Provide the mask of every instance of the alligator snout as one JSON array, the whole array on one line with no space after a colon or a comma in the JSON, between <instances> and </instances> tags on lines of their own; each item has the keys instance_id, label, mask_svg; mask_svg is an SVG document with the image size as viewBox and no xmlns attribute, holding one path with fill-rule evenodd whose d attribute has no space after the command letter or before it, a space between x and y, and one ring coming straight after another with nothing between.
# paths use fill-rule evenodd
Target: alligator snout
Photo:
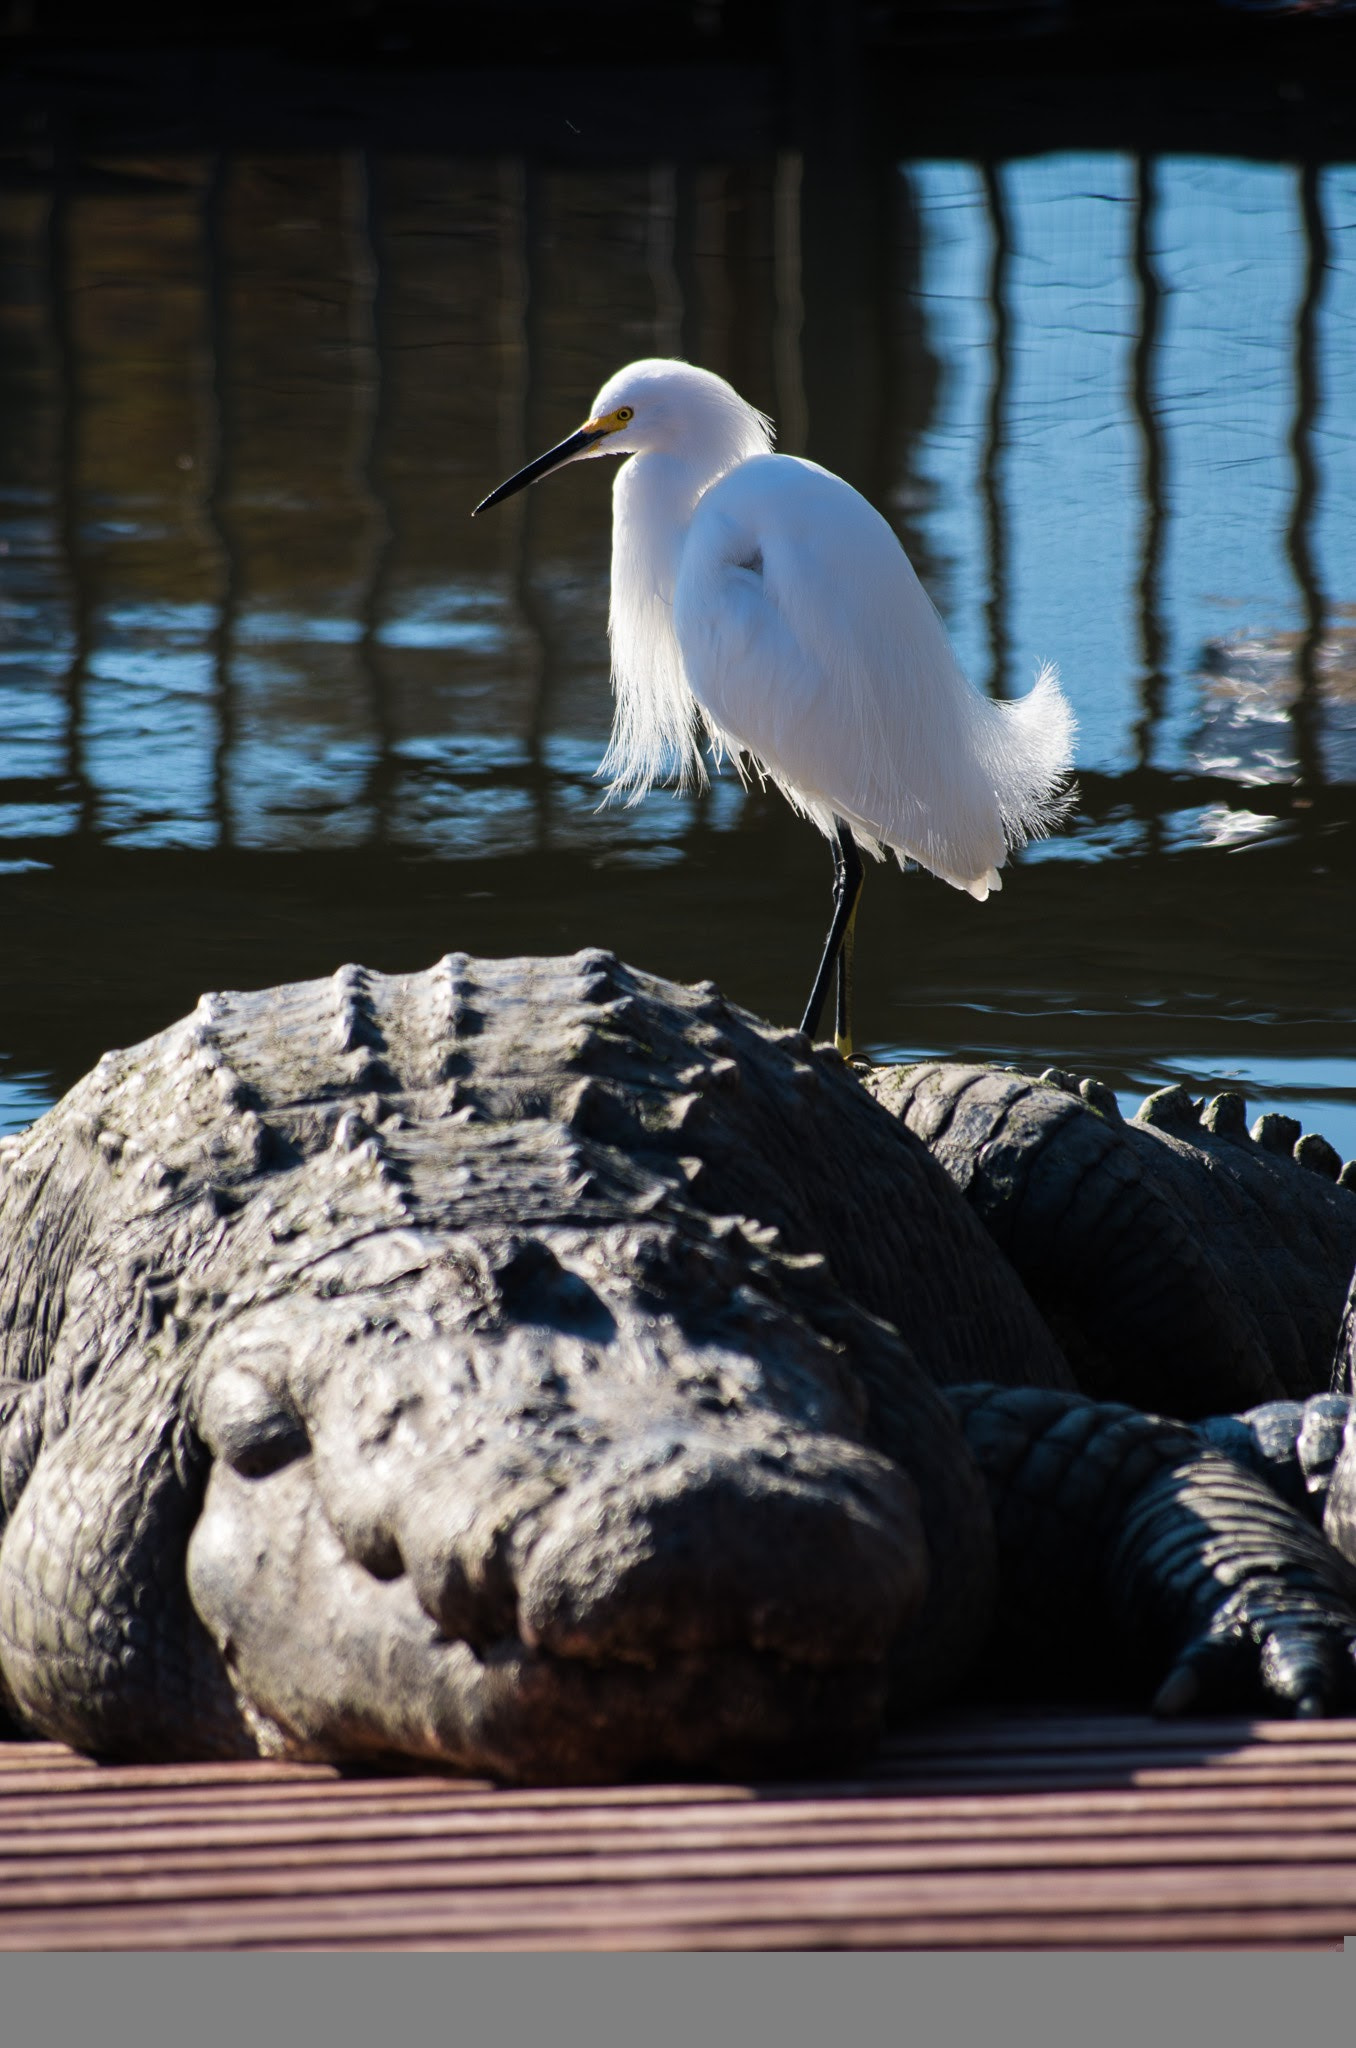
<instances>
[{"instance_id":1,"label":"alligator snout","mask_svg":"<svg viewBox=\"0 0 1356 2048\"><path fill-rule=\"evenodd\" d=\"M698 1437L665 1462L620 1475L607 1469L562 1501L522 1560L516 1620L522 1641L557 1656L654 1663L668 1656L699 1655L741 1647L808 1664L865 1663L883 1659L893 1639L922 1602L927 1582L927 1555L912 1482L888 1461L847 1443L809 1440L756 1450L720 1446Z\"/></svg>"},{"instance_id":2,"label":"alligator snout","mask_svg":"<svg viewBox=\"0 0 1356 2048\"><path fill-rule=\"evenodd\" d=\"M783 1432L763 1443L745 1428L728 1440L676 1426L584 1456L545 1451L529 1467L520 1447L510 1464L500 1444L425 1468L413 1483L396 1516L400 1556L421 1604L442 1633L483 1650L506 1636L552 1656L643 1664L740 1648L816 1665L880 1660L927 1590L927 1555L913 1483L889 1460L849 1442Z\"/></svg>"}]
</instances>

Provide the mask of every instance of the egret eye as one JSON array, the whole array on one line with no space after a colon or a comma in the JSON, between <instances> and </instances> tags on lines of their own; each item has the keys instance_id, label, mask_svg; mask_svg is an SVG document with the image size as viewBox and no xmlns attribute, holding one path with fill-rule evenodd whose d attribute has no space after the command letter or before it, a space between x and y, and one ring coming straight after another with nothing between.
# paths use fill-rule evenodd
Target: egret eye
<instances>
[{"instance_id":1,"label":"egret eye","mask_svg":"<svg viewBox=\"0 0 1356 2048\"><path fill-rule=\"evenodd\" d=\"M633 409L628 406L623 406L616 411L615 418L620 423L624 423L630 420L633 416Z\"/></svg>"}]
</instances>

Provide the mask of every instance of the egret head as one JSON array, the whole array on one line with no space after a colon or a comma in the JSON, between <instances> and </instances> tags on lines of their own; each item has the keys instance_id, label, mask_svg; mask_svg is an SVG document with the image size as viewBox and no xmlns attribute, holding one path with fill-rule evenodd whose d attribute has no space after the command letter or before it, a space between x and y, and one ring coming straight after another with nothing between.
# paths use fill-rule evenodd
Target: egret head
<instances>
[{"instance_id":1,"label":"egret head","mask_svg":"<svg viewBox=\"0 0 1356 2048\"><path fill-rule=\"evenodd\" d=\"M598 392L588 418L579 429L491 492L475 509L476 514L499 503L557 467L591 456L666 453L701 463L713 475L771 447L772 423L743 400L727 382L710 372L674 359L641 359L616 372Z\"/></svg>"}]
</instances>

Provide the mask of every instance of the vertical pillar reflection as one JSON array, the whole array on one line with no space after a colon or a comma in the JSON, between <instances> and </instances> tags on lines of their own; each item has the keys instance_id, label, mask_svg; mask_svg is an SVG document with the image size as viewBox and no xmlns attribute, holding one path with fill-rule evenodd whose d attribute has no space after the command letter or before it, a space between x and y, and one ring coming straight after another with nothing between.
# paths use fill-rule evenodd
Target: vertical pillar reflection
<instances>
[{"instance_id":1,"label":"vertical pillar reflection","mask_svg":"<svg viewBox=\"0 0 1356 2048\"><path fill-rule=\"evenodd\" d=\"M676 174L674 241L674 271L680 302L678 352L682 360L702 364L700 289L697 258L698 224L698 202L694 167L689 163L679 164Z\"/></svg>"},{"instance_id":2,"label":"vertical pillar reflection","mask_svg":"<svg viewBox=\"0 0 1356 2048\"><path fill-rule=\"evenodd\" d=\"M699 293L694 291L687 303L686 316L696 340L689 359L737 382L732 357L733 311L728 272L728 246L727 173L723 166L704 166L693 177L694 272L700 263L701 284Z\"/></svg>"},{"instance_id":3,"label":"vertical pillar reflection","mask_svg":"<svg viewBox=\"0 0 1356 2048\"><path fill-rule=\"evenodd\" d=\"M798 152L783 151L777 158L773 198L773 258L775 298L773 348L779 450L790 455L804 454L807 443L808 418L802 350L805 310L802 284L801 219L802 158Z\"/></svg>"},{"instance_id":4,"label":"vertical pillar reflection","mask_svg":"<svg viewBox=\"0 0 1356 2048\"><path fill-rule=\"evenodd\" d=\"M1165 649L1161 588L1165 514L1164 453L1155 404L1154 366L1160 336L1162 291L1152 259L1158 208L1157 166L1153 158L1137 156L1133 259L1140 300L1140 320L1131 363L1131 401L1142 444L1141 487L1145 511L1137 591L1141 651L1140 714L1135 726L1136 766L1141 769L1150 765L1166 692Z\"/></svg>"},{"instance_id":5,"label":"vertical pillar reflection","mask_svg":"<svg viewBox=\"0 0 1356 2048\"><path fill-rule=\"evenodd\" d=\"M213 757L213 805L219 845L229 848L234 839L231 782L237 728L233 665L233 640L241 593L240 561L229 510L230 480L229 465L234 438L229 379L229 291L225 233L225 219L230 166L220 153L212 161L203 196L202 231L209 390L208 418L202 467L204 513L217 547L219 575L214 622L208 637L212 661L217 734Z\"/></svg>"},{"instance_id":6,"label":"vertical pillar reflection","mask_svg":"<svg viewBox=\"0 0 1356 2048\"><path fill-rule=\"evenodd\" d=\"M536 421L541 354L542 315L541 300L542 199L540 170L530 161L508 158L500 165L501 358L506 370L506 419L510 390L514 401L511 450L505 449L504 474L510 474L541 446ZM533 570L540 498L534 490L517 493L504 507L505 546L510 550L512 565L510 580L518 611L535 649L530 710L526 736L528 755L527 776L533 807L536 851L548 849L552 834L552 786L544 748L550 733L558 691L559 661L548 604L537 590Z\"/></svg>"},{"instance_id":7,"label":"vertical pillar reflection","mask_svg":"<svg viewBox=\"0 0 1356 2048\"><path fill-rule=\"evenodd\" d=\"M649 264L654 300L655 354L685 357L684 338L696 334L694 299L696 284L691 238L693 224L689 185L684 205L684 184L674 163L662 162L651 165L647 231ZM701 817L709 799L708 787L694 792L694 810Z\"/></svg>"},{"instance_id":8,"label":"vertical pillar reflection","mask_svg":"<svg viewBox=\"0 0 1356 2048\"><path fill-rule=\"evenodd\" d=\"M890 292L888 193L893 155L868 52L869 10L862 0L841 0L829 9L808 0L789 0L784 15L790 71L788 107L801 154L798 171L783 157L782 180L798 176L799 294L803 306L799 347L807 453L879 502L894 481L880 432L883 313Z\"/></svg>"},{"instance_id":9,"label":"vertical pillar reflection","mask_svg":"<svg viewBox=\"0 0 1356 2048\"><path fill-rule=\"evenodd\" d=\"M1310 159L1300 168L1299 205L1305 253L1304 285L1297 312L1294 355L1296 407L1290 435L1295 481L1293 508L1287 532L1287 552L1304 605L1305 629L1297 651L1297 689L1291 711L1294 745L1301 790L1312 790L1324 780L1319 732L1318 661L1324 634L1327 608L1313 554L1311 531L1317 498L1318 476L1313 431L1320 401L1316 334L1317 316L1325 284L1329 250L1321 203L1319 165Z\"/></svg>"},{"instance_id":10,"label":"vertical pillar reflection","mask_svg":"<svg viewBox=\"0 0 1356 2048\"><path fill-rule=\"evenodd\" d=\"M1010 693L1010 658L1008 556L1002 497L1002 475L1007 427L1006 415L1010 369L1010 316L1008 308L1008 285L1012 242L1001 166L988 159L980 165L993 240L988 292L992 322L992 380L986 426L982 472L982 490L985 504L989 575L989 594L986 606L991 655L990 694L1001 699Z\"/></svg>"},{"instance_id":11,"label":"vertical pillar reflection","mask_svg":"<svg viewBox=\"0 0 1356 2048\"><path fill-rule=\"evenodd\" d=\"M647 217L647 243L648 265L654 297L654 353L664 358L680 354L683 325L683 301L677 266L677 174L673 163L657 163L650 166Z\"/></svg>"},{"instance_id":12,"label":"vertical pillar reflection","mask_svg":"<svg viewBox=\"0 0 1356 2048\"><path fill-rule=\"evenodd\" d=\"M85 757L85 699L95 611L91 572L82 535L79 448L81 405L76 345L72 326L69 221L72 175L69 161L63 154L56 162L47 233L47 278L48 320L58 413L55 490L55 525L68 583L72 649L63 682L66 710L64 777L76 797L78 835L91 835L97 827L97 804Z\"/></svg>"},{"instance_id":13,"label":"vertical pillar reflection","mask_svg":"<svg viewBox=\"0 0 1356 2048\"><path fill-rule=\"evenodd\" d=\"M373 750L365 791L373 838L379 845L388 839L399 774L387 679L382 661L380 635L395 539L395 522L382 482L382 459L391 410L390 374L394 359L388 347L389 284L383 250L380 173L369 148L348 159L346 185L351 277L350 314L350 375L357 437L353 469L368 506L365 567L359 602L359 658L367 687Z\"/></svg>"}]
</instances>

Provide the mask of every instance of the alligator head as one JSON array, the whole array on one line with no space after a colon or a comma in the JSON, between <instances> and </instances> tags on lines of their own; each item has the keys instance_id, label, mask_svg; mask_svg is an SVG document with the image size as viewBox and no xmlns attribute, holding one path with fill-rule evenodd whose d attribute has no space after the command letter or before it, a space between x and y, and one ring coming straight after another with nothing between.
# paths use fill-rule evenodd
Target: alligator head
<instances>
[{"instance_id":1,"label":"alligator head","mask_svg":"<svg viewBox=\"0 0 1356 2048\"><path fill-rule=\"evenodd\" d=\"M519 1778L576 1779L646 1767L797 1753L869 1738L880 1725L889 1651L928 1590L928 1555L915 1488L903 1469L864 1443L864 1397L839 1348L779 1300L775 1269L738 1241L648 1224L432 1239L408 1231L368 1241L299 1295L293 1288L219 1319L194 1371L197 1426L215 1457L188 1555L188 1586L263 1750L328 1756L398 1751Z\"/></svg>"}]
</instances>

